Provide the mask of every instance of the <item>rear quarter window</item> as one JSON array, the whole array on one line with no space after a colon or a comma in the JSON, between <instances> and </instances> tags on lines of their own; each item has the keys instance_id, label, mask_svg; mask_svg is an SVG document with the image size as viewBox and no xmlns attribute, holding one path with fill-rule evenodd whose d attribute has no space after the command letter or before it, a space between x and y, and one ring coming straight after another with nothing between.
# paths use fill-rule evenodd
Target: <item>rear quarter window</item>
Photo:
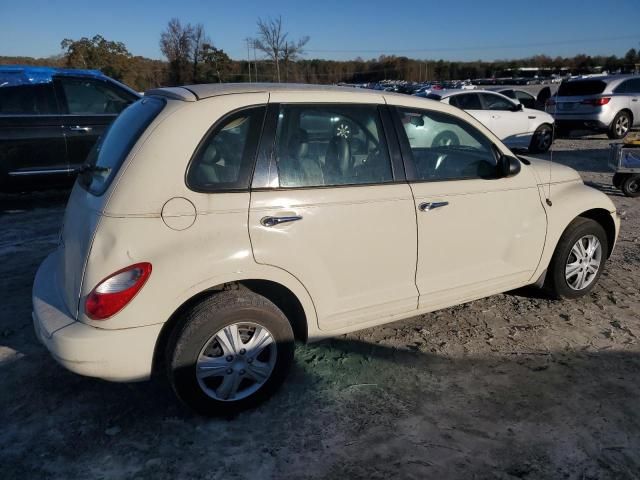
<instances>
[{"instance_id":1,"label":"rear quarter window","mask_svg":"<svg viewBox=\"0 0 640 480\"><path fill-rule=\"evenodd\" d=\"M604 81L596 80L581 80L579 81L571 81L562 83L559 88L558 92L558 96L577 96L596 95L601 93L606 89L606 84Z\"/></svg>"},{"instance_id":2,"label":"rear quarter window","mask_svg":"<svg viewBox=\"0 0 640 480\"><path fill-rule=\"evenodd\" d=\"M152 97L147 97L137 101L125 109L111 125L94 146L89 155L79 179L80 184L93 195L102 195L109 186L128 154L142 134L162 110L166 103L164 99Z\"/></svg>"}]
</instances>

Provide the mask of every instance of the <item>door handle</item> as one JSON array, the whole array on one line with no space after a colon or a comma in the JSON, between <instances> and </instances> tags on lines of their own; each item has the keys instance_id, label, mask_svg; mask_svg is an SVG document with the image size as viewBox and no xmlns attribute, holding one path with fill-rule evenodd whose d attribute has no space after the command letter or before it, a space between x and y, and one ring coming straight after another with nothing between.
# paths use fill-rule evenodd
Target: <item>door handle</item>
<instances>
[{"instance_id":1,"label":"door handle","mask_svg":"<svg viewBox=\"0 0 640 480\"><path fill-rule=\"evenodd\" d=\"M261 225L267 227L271 227L275 226L279 224L297 221L302 220L303 216L283 216L279 217L273 216L264 216L260 221Z\"/></svg>"},{"instance_id":2,"label":"door handle","mask_svg":"<svg viewBox=\"0 0 640 480\"><path fill-rule=\"evenodd\" d=\"M85 126L81 126L77 125L78 126L71 126L67 128L71 131L87 133L91 131L92 131L92 127Z\"/></svg>"},{"instance_id":3,"label":"door handle","mask_svg":"<svg viewBox=\"0 0 640 480\"><path fill-rule=\"evenodd\" d=\"M633 102L637 102L639 100L637 98L633 98L632 100Z\"/></svg>"},{"instance_id":4,"label":"door handle","mask_svg":"<svg viewBox=\"0 0 640 480\"><path fill-rule=\"evenodd\" d=\"M423 212L427 212L434 209L446 206L450 203L446 201L441 201L443 202L424 202L419 205L419 210Z\"/></svg>"}]
</instances>

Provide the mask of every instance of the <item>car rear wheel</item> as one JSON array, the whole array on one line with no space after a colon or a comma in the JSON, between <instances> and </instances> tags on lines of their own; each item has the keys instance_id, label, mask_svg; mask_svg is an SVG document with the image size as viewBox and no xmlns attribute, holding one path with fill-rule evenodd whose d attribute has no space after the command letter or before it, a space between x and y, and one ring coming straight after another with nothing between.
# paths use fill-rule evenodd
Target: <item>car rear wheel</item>
<instances>
[{"instance_id":1,"label":"car rear wheel","mask_svg":"<svg viewBox=\"0 0 640 480\"><path fill-rule=\"evenodd\" d=\"M549 267L545 284L547 291L556 298L576 298L588 294L594 287L603 270L608 250L607 236L601 225L590 219L579 217L570 224L563 234L556 248Z\"/></svg>"},{"instance_id":2,"label":"car rear wheel","mask_svg":"<svg viewBox=\"0 0 640 480\"><path fill-rule=\"evenodd\" d=\"M626 196L631 197L636 197L640 196L640 175L636 174L635 175L631 175L626 178L622 184L621 189Z\"/></svg>"},{"instance_id":3,"label":"car rear wheel","mask_svg":"<svg viewBox=\"0 0 640 480\"><path fill-rule=\"evenodd\" d=\"M269 300L248 290L224 291L204 300L186 314L182 323L173 333L167 347L166 354L169 380L176 394L183 403L202 415L222 415L234 413L257 405L272 395L283 382L293 360L294 338L291 326L284 314Z\"/></svg>"},{"instance_id":4,"label":"car rear wheel","mask_svg":"<svg viewBox=\"0 0 640 480\"><path fill-rule=\"evenodd\" d=\"M615 117L609 128L607 134L608 138L613 139L620 139L625 137L629 131L631 126L631 117L629 113L625 111L620 111Z\"/></svg>"},{"instance_id":5,"label":"car rear wheel","mask_svg":"<svg viewBox=\"0 0 640 480\"><path fill-rule=\"evenodd\" d=\"M543 153L549 150L553 140L553 130L551 126L552 125L544 124L537 128L532 137L529 149L530 153Z\"/></svg>"}]
</instances>

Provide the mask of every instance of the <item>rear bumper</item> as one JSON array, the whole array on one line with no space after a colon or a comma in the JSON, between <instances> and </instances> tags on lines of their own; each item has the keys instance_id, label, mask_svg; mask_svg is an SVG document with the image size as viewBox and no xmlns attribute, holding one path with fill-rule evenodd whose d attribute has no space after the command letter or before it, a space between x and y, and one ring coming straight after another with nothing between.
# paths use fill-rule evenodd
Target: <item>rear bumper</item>
<instances>
[{"instance_id":1,"label":"rear bumper","mask_svg":"<svg viewBox=\"0 0 640 480\"><path fill-rule=\"evenodd\" d=\"M608 116L602 113L592 114L586 114L582 115L578 114L563 114L557 113L554 115L556 126L560 127L578 129L603 130L608 129L613 119L609 119Z\"/></svg>"},{"instance_id":2,"label":"rear bumper","mask_svg":"<svg viewBox=\"0 0 640 480\"><path fill-rule=\"evenodd\" d=\"M151 376L155 345L163 324L128 329L110 330L95 328L75 320L68 311L60 294L60 285L56 278L56 269L58 252L54 252L46 258L38 270L33 287L33 322L36 336L49 351L58 363L73 372L81 375L122 382L146 380Z\"/></svg>"}]
</instances>

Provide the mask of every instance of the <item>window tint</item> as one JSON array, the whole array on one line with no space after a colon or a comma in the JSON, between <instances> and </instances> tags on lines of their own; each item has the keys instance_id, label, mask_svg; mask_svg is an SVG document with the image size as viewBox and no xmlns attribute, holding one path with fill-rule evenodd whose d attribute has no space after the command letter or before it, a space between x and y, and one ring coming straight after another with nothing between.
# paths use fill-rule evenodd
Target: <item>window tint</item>
<instances>
[{"instance_id":1,"label":"window tint","mask_svg":"<svg viewBox=\"0 0 640 480\"><path fill-rule=\"evenodd\" d=\"M438 112L401 109L399 113L408 140L410 151L416 174L415 180L450 180L480 178L497 178L497 160L493 150L493 145L486 137L469 124L458 118Z\"/></svg>"},{"instance_id":2,"label":"window tint","mask_svg":"<svg viewBox=\"0 0 640 480\"><path fill-rule=\"evenodd\" d=\"M148 97L136 102L126 109L122 113L111 125L94 146L87 159L87 170L79 176L79 182L90 192L98 196L104 193L131 149L142 134L163 108L166 102L162 99Z\"/></svg>"},{"instance_id":3,"label":"window tint","mask_svg":"<svg viewBox=\"0 0 640 480\"><path fill-rule=\"evenodd\" d=\"M512 102L498 95L488 93L480 94L485 105L485 110L493 110L508 111L513 110L514 106Z\"/></svg>"},{"instance_id":4,"label":"window tint","mask_svg":"<svg viewBox=\"0 0 640 480\"><path fill-rule=\"evenodd\" d=\"M455 95L451 97L449 103L452 105L465 110L482 110L482 106L480 102L479 96L475 93L471 93L467 94L463 94Z\"/></svg>"},{"instance_id":5,"label":"window tint","mask_svg":"<svg viewBox=\"0 0 640 480\"><path fill-rule=\"evenodd\" d=\"M57 107L53 87L49 82L43 84L19 85L10 85L0 86L0 115L32 115L57 114Z\"/></svg>"},{"instance_id":6,"label":"window tint","mask_svg":"<svg viewBox=\"0 0 640 480\"><path fill-rule=\"evenodd\" d=\"M561 83L558 92L558 96L578 96L599 94L603 92L606 86L606 82L599 80L579 80L577 81L570 81Z\"/></svg>"},{"instance_id":7,"label":"window tint","mask_svg":"<svg viewBox=\"0 0 640 480\"><path fill-rule=\"evenodd\" d=\"M66 98L67 109L69 114L118 114L133 101L133 98L124 92L114 88L101 81L90 79L59 77L58 80L62 86L63 91Z\"/></svg>"},{"instance_id":8,"label":"window tint","mask_svg":"<svg viewBox=\"0 0 640 480\"><path fill-rule=\"evenodd\" d=\"M261 106L244 109L231 114L218 123L207 135L197 150L188 170L187 183L190 188L202 191L216 191L248 189L251 175L253 170L257 145L262 128L265 112L265 107Z\"/></svg>"},{"instance_id":9,"label":"window tint","mask_svg":"<svg viewBox=\"0 0 640 480\"><path fill-rule=\"evenodd\" d=\"M633 78L635 79L631 79L626 82L628 85L626 89L626 93L635 94L637 95L640 94L640 78Z\"/></svg>"},{"instance_id":10,"label":"window tint","mask_svg":"<svg viewBox=\"0 0 640 480\"><path fill-rule=\"evenodd\" d=\"M504 90L499 92L500 93L510 98L514 99L517 97L517 93L512 90Z\"/></svg>"},{"instance_id":11,"label":"window tint","mask_svg":"<svg viewBox=\"0 0 640 480\"><path fill-rule=\"evenodd\" d=\"M317 106L283 105L280 110L276 135L276 156L280 187L308 187L380 183L389 182L393 180L389 154L382 129L377 106L371 105L327 105Z\"/></svg>"}]
</instances>

